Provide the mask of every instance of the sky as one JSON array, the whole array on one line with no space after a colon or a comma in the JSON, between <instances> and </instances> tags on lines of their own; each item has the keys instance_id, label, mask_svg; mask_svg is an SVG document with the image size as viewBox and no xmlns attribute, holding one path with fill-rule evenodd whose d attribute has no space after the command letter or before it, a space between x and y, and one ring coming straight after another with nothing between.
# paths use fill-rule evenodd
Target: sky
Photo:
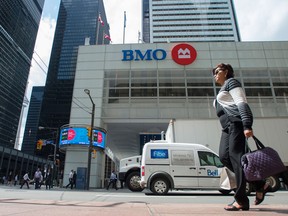
<instances>
[{"instance_id":1,"label":"sky","mask_svg":"<svg viewBox=\"0 0 288 216\"><path fill-rule=\"evenodd\" d=\"M234 0L235 9L242 42L243 41L288 41L288 14L287 10L288 6L288 0ZM33 59L31 67L26 95L29 101L33 85L34 86L44 86L45 84L51 50L57 18L59 8L60 0L45 0L45 2L34 51ZM123 44L124 11L126 11L125 43L138 43L138 32L141 31L141 4L142 0L104 0L104 5L108 22L110 26L110 36L113 44ZM23 133L28 107L26 107L24 111L22 123L23 127L22 132Z\"/></svg>"}]
</instances>

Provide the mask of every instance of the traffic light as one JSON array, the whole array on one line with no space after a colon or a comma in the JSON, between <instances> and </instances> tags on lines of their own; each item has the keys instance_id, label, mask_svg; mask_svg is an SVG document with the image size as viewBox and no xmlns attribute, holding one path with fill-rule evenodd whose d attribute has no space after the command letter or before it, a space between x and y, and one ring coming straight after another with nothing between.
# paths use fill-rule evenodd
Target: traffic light
<instances>
[{"instance_id":1,"label":"traffic light","mask_svg":"<svg viewBox=\"0 0 288 216\"><path fill-rule=\"evenodd\" d=\"M95 159L96 157L96 152L97 154L96 149L93 149L93 153L92 158Z\"/></svg>"},{"instance_id":2,"label":"traffic light","mask_svg":"<svg viewBox=\"0 0 288 216\"><path fill-rule=\"evenodd\" d=\"M43 140L38 140L37 143L37 150L41 150L43 145Z\"/></svg>"},{"instance_id":3,"label":"traffic light","mask_svg":"<svg viewBox=\"0 0 288 216\"><path fill-rule=\"evenodd\" d=\"M87 136L90 137L91 135L91 127L87 127Z\"/></svg>"},{"instance_id":4,"label":"traffic light","mask_svg":"<svg viewBox=\"0 0 288 216\"><path fill-rule=\"evenodd\" d=\"M61 160L57 159L55 161L56 166L60 166L60 161Z\"/></svg>"}]
</instances>

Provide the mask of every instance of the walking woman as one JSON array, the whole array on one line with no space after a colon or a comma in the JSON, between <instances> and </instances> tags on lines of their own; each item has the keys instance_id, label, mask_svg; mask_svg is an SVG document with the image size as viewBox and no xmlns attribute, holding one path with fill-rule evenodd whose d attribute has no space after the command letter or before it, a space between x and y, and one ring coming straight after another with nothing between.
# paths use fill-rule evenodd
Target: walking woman
<instances>
[{"instance_id":1,"label":"walking woman","mask_svg":"<svg viewBox=\"0 0 288 216\"><path fill-rule=\"evenodd\" d=\"M234 197L236 199L232 203L227 205L224 209L228 211L249 210L250 207L248 198L246 194L246 182L243 170L241 164L241 157L245 154L246 145L245 147L246 138L253 136L252 123L253 125L253 116L240 82L234 78L234 71L231 65L222 63L216 66L213 70L213 75L216 83L220 85L221 88L215 100L214 105L222 127L222 131L219 149L219 157L224 166L225 166L235 173L237 185ZM269 189L269 185L265 184L265 181L252 182L252 183L256 191L256 198L254 204L259 205L264 199L266 194Z\"/></svg>"}]
</instances>

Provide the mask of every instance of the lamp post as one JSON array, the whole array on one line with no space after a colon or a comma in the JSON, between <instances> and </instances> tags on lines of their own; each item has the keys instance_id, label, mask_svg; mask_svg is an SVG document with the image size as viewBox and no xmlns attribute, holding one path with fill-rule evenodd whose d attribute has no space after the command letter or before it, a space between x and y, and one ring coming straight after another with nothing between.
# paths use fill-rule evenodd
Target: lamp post
<instances>
[{"instance_id":1,"label":"lamp post","mask_svg":"<svg viewBox=\"0 0 288 216\"><path fill-rule=\"evenodd\" d=\"M84 91L89 97L92 104L91 122L91 127L89 140L88 155L87 173L86 178L86 189L89 190L90 185L90 181L91 163L91 153L93 146L93 134L94 122L95 108L95 104L92 99L90 94L90 90L88 89L84 89Z\"/></svg>"}]
</instances>

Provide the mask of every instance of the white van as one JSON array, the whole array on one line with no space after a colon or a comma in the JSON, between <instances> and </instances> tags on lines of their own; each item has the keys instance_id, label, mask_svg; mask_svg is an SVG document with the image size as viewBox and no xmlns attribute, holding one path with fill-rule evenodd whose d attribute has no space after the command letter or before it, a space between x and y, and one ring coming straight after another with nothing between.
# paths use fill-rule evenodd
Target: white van
<instances>
[{"instance_id":1,"label":"white van","mask_svg":"<svg viewBox=\"0 0 288 216\"><path fill-rule=\"evenodd\" d=\"M157 143L157 141L146 143L143 148L141 167L141 179L140 183L141 187L151 190L154 194L163 195L168 193L168 190L181 189L216 189L225 194L231 192L221 189L219 186L220 175L223 166L219 159L218 155L210 149L200 144L176 143Z\"/></svg>"}]
</instances>

